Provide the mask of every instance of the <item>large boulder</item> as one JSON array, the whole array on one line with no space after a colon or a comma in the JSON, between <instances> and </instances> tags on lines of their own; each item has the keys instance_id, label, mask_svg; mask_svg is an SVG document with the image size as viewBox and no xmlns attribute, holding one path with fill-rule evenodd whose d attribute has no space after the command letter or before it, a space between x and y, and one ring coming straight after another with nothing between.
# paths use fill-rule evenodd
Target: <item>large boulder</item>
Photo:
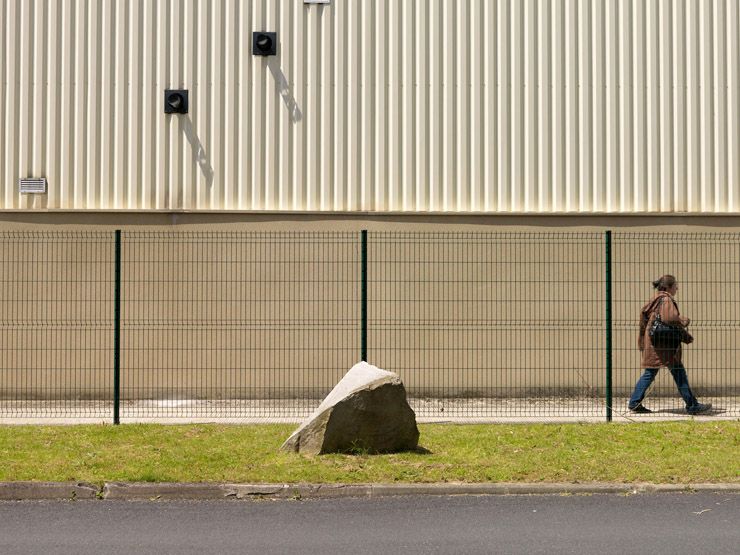
<instances>
[{"instance_id":1,"label":"large boulder","mask_svg":"<svg viewBox=\"0 0 740 555\"><path fill-rule=\"evenodd\" d=\"M361 362L352 367L309 418L286 440L281 449L286 451L313 454L354 451L358 450L375 453L411 450L417 448L419 435L414 412L408 404L405 389L398 375L378 368L365 362Z\"/></svg>"}]
</instances>

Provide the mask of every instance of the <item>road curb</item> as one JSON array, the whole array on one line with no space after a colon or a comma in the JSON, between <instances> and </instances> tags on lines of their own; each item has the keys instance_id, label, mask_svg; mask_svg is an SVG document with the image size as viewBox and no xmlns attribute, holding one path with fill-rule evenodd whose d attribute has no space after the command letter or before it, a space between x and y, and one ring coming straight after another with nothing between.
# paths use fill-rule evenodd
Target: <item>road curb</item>
<instances>
[{"instance_id":1,"label":"road curb","mask_svg":"<svg viewBox=\"0 0 740 555\"><path fill-rule=\"evenodd\" d=\"M228 484L223 487L228 491L227 497L234 497L238 499L252 497L295 498L372 497L419 495L544 495L611 494L632 494L674 492L740 492L740 484L642 484L588 483L581 484L559 483L502 483L492 484L470 483L437 483L433 484L330 484L260 485Z\"/></svg>"},{"instance_id":2,"label":"road curb","mask_svg":"<svg viewBox=\"0 0 740 555\"><path fill-rule=\"evenodd\" d=\"M96 485L85 483L57 482L0 482L0 500L40 500L51 499L56 500L67 499L71 500L86 499L95 499L98 497L99 489Z\"/></svg>"},{"instance_id":3,"label":"road curb","mask_svg":"<svg viewBox=\"0 0 740 555\"><path fill-rule=\"evenodd\" d=\"M116 482L106 483L102 488L85 483L51 482L0 482L0 500L68 500L91 499L122 500L210 500L233 499L318 499L352 497L374 498L378 497L420 495L563 495L618 494L629 495L659 493L727 492L740 494L740 483L699 484L543 483L492 483L376 484L231 484L209 483L130 483Z\"/></svg>"},{"instance_id":4,"label":"road curb","mask_svg":"<svg viewBox=\"0 0 740 555\"><path fill-rule=\"evenodd\" d=\"M183 499L206 500L223 498L223 485L215 483L126 483L114 482L105 484L102 488L100 498L105 499L136 500Z\"/></svg>"}]
</instances>

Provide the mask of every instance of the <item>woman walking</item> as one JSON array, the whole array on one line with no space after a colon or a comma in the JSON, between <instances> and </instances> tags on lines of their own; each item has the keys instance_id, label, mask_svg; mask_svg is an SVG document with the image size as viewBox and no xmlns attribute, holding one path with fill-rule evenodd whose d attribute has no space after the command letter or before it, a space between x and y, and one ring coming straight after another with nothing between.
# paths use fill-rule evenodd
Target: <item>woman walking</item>
<instances>
[{"instance_id":1,"label":"woman walking","mask_svg":"<svg viewBox=\"0 0 740 555\"><path fill-rule=\"evenodd\" d=\"M652 411L644 406L642 402L649 387L656 377L660 367L668 368L685 403L687 412L692 415L706 412L711 408L711 404L702 404L696 398L690 388L685 368L682 363L682 353L681 342L689 344L694 340L687 330L690 320L681 316L674 298L678 288L676 278L671 275L664 275L651 284L657 291L647 304L641 309L640 330L638 345L642 354L641 365L645 370L636 384L628 405L629 410L636 413L651 413ZM651 336L651 330L657 317L663 325L673 327L677 336L675 342L659 342L656 336Z\"/></svg>"}]
</instances>

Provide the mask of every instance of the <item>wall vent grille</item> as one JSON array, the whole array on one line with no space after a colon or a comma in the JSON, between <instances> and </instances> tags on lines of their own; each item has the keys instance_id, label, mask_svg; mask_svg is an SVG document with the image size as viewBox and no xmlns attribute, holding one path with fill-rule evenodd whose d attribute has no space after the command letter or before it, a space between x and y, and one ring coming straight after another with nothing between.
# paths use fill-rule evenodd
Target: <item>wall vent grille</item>
<instances>
[{"instance_id":1,"label":"wall vent grille","mask_svg":"<svg viewBox=\"0 0 740 555\"><path fill-rule=\"evenodd\" d=\"M19 182L20 184L20 193L25 194L45 194L47 191L47 182L46 178L21 178Z\"/></svg>"}]
</instances>

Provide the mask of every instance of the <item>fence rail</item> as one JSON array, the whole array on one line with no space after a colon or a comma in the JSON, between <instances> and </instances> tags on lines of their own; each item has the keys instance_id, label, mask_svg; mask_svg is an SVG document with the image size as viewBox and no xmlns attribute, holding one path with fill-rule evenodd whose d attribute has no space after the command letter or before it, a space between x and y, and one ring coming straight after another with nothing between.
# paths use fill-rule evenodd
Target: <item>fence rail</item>
<instances>
[{"instance_id":1,"label":"fence rail","mask_svg":"<svg viewBox=\"0 0 740 555\"><path fill-rule=\"evenodd\" d=\"M3 232L0 238L0 419L73 418L121 421L178 419L299 420L309 414L354 363L363 359L401 375L419 419L449 420L524 419L608 419L626 414L626 401L641 370L637 343L638 311L651 295L650 282L664 272L678 276L681 313L690 316L695 340L683 356L695 394L715 404L714 416L740 416L740 374L737 363L740 334L740 234L728 233L543 233L521 232L467 233L411 232L123 232ZM661 372L647 400L657 416L673 417L686 413L668 372Z\"/></svg>"}]
</instances>

